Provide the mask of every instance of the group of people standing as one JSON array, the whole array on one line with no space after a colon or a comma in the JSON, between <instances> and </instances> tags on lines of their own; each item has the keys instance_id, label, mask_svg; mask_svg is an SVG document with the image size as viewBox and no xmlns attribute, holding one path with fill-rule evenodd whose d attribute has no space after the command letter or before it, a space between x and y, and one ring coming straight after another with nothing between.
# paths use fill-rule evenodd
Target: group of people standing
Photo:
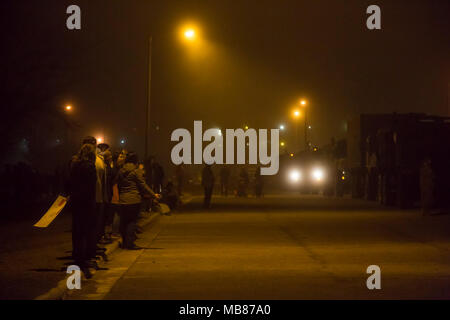
<instances>
[{"instance_id":1,"label":"group of people standing","mask_svg":"<svg viewBox=\"0 0 450 320\"><path fill-rule=\"evenodd\" d=\"M153 192L146 182L144 169L139 166L137 153L124 151L112 154L110 147L106 144L98 144L94 137L86 137L82 142L80 150L72 159L70 165L69 192L72 215L72 255L75 261L87 278L91 277L90 267L98 269L95 256L100 255L107 259L104 253L105 249L97 245L111 241L112 226L115 213L120 217L120 231L123 249L141 249L135 244L136 236L136 225L141 209L143 199L152 199L156 201L161 198L161 194Z\"/></svg>"},{"instance_id":2,"label":"group of people standing","mask_svg":"<svg viewBox=\"0 0 450 320\"><path fill-rule=\"evenodd\" d=\"M215 180L214 174L211 165L205 165L202 171L202 186L204 190L204 208L208 209L211 205L211 201ZM246 168L241 168L237 181L236 196L241 197L247 197L250 184L250 178ZM220 192L222 196L228 196L230 185L230 177L231 175L229 166L222 166L220 170ZM255 169L254 178L255 196L259 198L263 196L263 187L264 185L260 165Z\"/></svg>"}]
</instances>

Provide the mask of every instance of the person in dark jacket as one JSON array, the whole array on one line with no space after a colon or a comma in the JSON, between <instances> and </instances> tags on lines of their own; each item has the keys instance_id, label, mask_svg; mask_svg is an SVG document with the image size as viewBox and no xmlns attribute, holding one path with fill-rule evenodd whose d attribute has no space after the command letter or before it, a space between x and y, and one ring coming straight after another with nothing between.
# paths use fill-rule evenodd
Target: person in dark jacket
<instances>
[{"instance_id":1,"label":"person in dark jacket","mask_svg":"<svg viewBox=\"0 0 450 320\"><path fill-rule=\"evenodd\" d=\"M104 213L102 217L100 229L101 236L100 243L105 244L112 243L110 231L113 222L114 212L113 207L111 202L113 194L113 187L112 183L114 178L113 165L113 159L111 150L108 149L103 152L103 156L105 164L105 171L106 177L105 182L106 200L104 203Z\"/></svg>"},{"instance_id":2,"label":"person in dark jacket","mask_svg":"<svg viewBox=\"0 0 450 320\"><path fill-rule=\"evenodd\" d=\"M135 234L136 228L136 223L139 215L143 195L144 195L157 199L161 198L159 194L155 194L145 182L142 170L138 170L138 157L133 151L127 154L124 166L119 171L114 183L117 184L119 192L120 216L120 232L122 236L122 248L134 250L141 248L135 245L136 236Z\"/></svg>"},{"instance_id":3,"label":"person in dark jacket","mask_svg":"<svg viewBox=\"0 0 450 320\"><path fill-rule=\"evenodd\" d=\"M435 177L432 166L431 159L432 158L426 157L422 163L420 170L420 183L421 201L422 213L424 216L430 215L433 207L434 201L434 197Z\"/></svg>"},{"instance_id":4,"label":"person in dark jacket","mask_svg":"<svg viewBox=\"0 0 450 320\"><path fill-rule=\"evenodd\" d=\"M224 165L221 169L220 171L220 175L221 193L222 196L228 196L229 180L230 175L230 171L228 166Z\"/></svg>"},{"instance_id":5,"label":"person in dark jacket","mask_svg":"<svg viewBox=\"0 0 450 320\"><path fill-rule=\"evenodd\" d=\"M238 196L241 197L247 197L247 191L249 183L249 178L247 170L244 168L242 168L239 175L238 186Z\"/></svg>"},{"instance_id":6,"label":"person in dark jacket","mask_svg":"<svg viewBox=\"0 0 450 320\"><path fill-rule=\"evenodd\" d=\"M78 265L85 275L86 278L90 278L91 274L89 270L89 249L96 240L91 228L95 228L95 206L96 202L95 198L96 190L97 177L95 165L96 153L95 147L91 144L84 144L77 155L73 158L70 167L70 200L72 211L72 255L76 265Z\"/></svg>"},{"instance_id":7,"label":"person in dark jacket","mask_svg":"<svg viewBox=\"0 0 450 320\"><path fill-rule=\"evenodd\" d=\"M214 183L215 180L213 172L210 165L206 164L202 172L202 185L204 189L204 208L210 208L211 199L213 191Z\"/></svg>"},{"instance_id":8,"label":"person in dark jacket","mask_svg":"<svg viewBox=\"0 0 450 320\"><path fill-rule=\"evenodd\" d=\"M167 204L171 210L175 209L179 206L180 202L180 198L178 193L174 185L171 181L169 181L164 189L162 193L162 198L161 202Z\"/></svg>"},{"instance_id":9,"label":"person in dark jacket","mask_svg":"<svg viewBox=\"0 0 450 320\"><path fill-rule=\"evenodd\" d=\"M164 176L165 176L163 167L158 163L157 162L153 162L152 170L153 188L156 192L161 192L163 187Z\"/></svg>"},{"instance_id":10,"label":"person in dark jacket","mask_svg":"<svg viewBox=\"0 0 450 320\"><path fill-rule=\"evenodd\" d=\"M185 173L184 168L182 164L181 164L176 167L176 172L177 188L177 192L179 196L181 196L183 191L185 177Z\"/></svg>"},{"instance_id":11,"label":"person in dark jacket","mask_svg":"<svg viewBox=\"0 0 450 320\"><path fill-rule=\"evenodd\" d=\"M255 195L258 199L259 198L263 196L263 189L264 183L263 178L261 174L261 166L258 166L256 170L254 175L255 181Z\"/></svg>"}]
</instances>

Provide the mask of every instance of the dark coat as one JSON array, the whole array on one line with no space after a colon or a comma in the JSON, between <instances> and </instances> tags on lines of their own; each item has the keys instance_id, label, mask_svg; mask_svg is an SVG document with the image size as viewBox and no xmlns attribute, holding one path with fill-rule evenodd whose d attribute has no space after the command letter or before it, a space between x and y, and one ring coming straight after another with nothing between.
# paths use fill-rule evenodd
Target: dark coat
<instances>
[{"instance_id":1,"label":"dark coat","mask_svg":"<svg viewBox=\"0 0 450 320\"><path fill-rule=\"evenodd\" d=\"M70 178L69 176L70 184L70 188L69 192L70 196L70 202L72 206L77 209L83 210L84 207L87 211L95 206L96 198L96 190L97 176L95 164L94 162L86 161L81 161L74 159L71 164L70 169Z\"/></svg>"},{"instance_id":2,"label":"dark coat","mask_svg":"<svg viewBox=\"0 0 450 320\"><path fill-rule=\"evenodd\" d=\"M123 205L137 204L142 202L142 195L148 195L154 198L155 194L145 182L143 175L143 171L138 169L137 166L131 163L126 163L119 171L115 179L115 183L117 183L119 192L119 203Z\"/></svg>"},{"instance_id":3,"label":"dark coat","mask_svg":"<svg viewBox=\"0 0 450 320\"><path fill-rule=\"evenodd\" d=\"M202 186L205 188L211 188L214 186L214 182L215 180L213 172L210 166L205 166L202 172Z\"/></svg>"}]
</instances>

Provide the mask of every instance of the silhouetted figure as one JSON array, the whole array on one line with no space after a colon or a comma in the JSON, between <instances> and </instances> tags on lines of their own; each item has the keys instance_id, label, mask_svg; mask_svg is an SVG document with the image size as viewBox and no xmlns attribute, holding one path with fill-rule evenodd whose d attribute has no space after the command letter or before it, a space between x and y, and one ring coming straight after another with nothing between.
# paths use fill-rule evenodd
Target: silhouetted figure
<instances>
[{"instance_id":1,"label":"silhouetted figure","mask_svg":"<svg viewBox=\"0 0 450 320\"><path fill-rule=\"evenodd\" d=\"M240 197L247 197L247 192L249 184L249 178L247 170L244 168L242 168L239 175L238 184L238 191L237 195Z\"/></svg>"},{"instance_id":2,"label":"silhouetted figure","mask_svg":"<svg viewBox=\"0 0 450 320\"><path fill-rule=\"evenodd\" d=\"M162 166L159 163L155 162L154 162L152 167L153 171L152 175L153 181L153 189L154 191L159 193L162 192L164 177L164 170Z\"/></svg>"},{"instance_id":3,"label":"silhouetted figure","mask_svg":"<svg viewBox=\"0 0 450 320\"><path fill-rule=\"evenodd\" d=\"M176 167L176 171L177 189L178 195L182 195L184 184L185 179L185 175L184 168L182 164L181 164Z\"/></svg>"},{"instance_id":4,"label":"silhouetted figure","mask_svg":"<svg viewBox=\"0 0 450 320\"><path fill-rule=\"evenodd\" d=\"M105 176L106 174L105 184L104 189L105 187L106 194L102 219L100 230L101 236L100 243L107 244L112 242L109 226L112 226L114 214L112 203L111 204L113 193L113 181L114 177L113 166L113 158L110 149L108 149L103 152L103 156L105 165ZM107 225L108 227L108 233L107 230Z\"/></svg>"},{"instance_id":5,"label":"silhouetted figure","mask_svg":"<svg viewBox=\"0 0 450 320\"><path fill-rule=\"evenodd\" d=\"M94 227L90 229L93 233L92 238L96 239L95 243L90 242L89 255L89 256L94 267L98 267L96 262L97 248L98 250L97 243L101 237L101 228L103 219L104 209L104 203L107 202L106 174L105 164L103 159L102 150L106 150L107 146L105 143L99 150L96 155L95 164L97 177L95 193L95 198L96 202L95 211L93 214L93 223ZM95 137L88 136L83 139L83 144L92 144L96 149L97 145L97 141Z\"/></svg>"},{"instance_id":6,"label":"silhouetted figure","mask_svg":"<svg viewBox=\"0 0 450 320\"><path fill-rule=\"evenodd\" d=\"M139 249L134 242L136 239L136 223L140 212L142 197L144 195L158 199L159 195L154 193L146 183L142 174L142 170L138 170L138 158L136 154L130 151L127 156L123 167L119 171L115 181L118 187L119 192L120 214L120 232L122 236L122 248L127 249Z\"/></svg>"},{"instance_id":7,"label":"silhouetted figure","mask_svg":"<svg viewBox=\"0 0 450 320\"><path fill-rule=\"evenodd\" d=\"M431 164L431 158L426 158L423 162L420 171L420 183L421 199L422 211L423 215L427 215L431 214L431 210L434 203L434 185L435 179L433 171Z\"/></svg>"},{"instance_id":8,"label":"silhouetted figure","mask_svg":"<svg viewBox=\"0 0 450 320\"><path fill-rule=\"evenodd\" d=\"M255 177L254 175L255 181L255 196L258 197L258 198L263 196L263 188L264 184L263 182L263 178L261 174L261 168L262 167L258 166L255 172Z\"/></svg>"},{"instance_id":9,"label":"silhouetted figure","mask_svg":"<svg viewBox=\"0 0 450 320\"><path fill-rule=\"evenodd\" d=\"M96 222L95 215L97 174L95 166L96 152L95 147L91 144L84 144L77 155L73 157L70 168L69 189L70 199L70 203L72 211L72 255L76 265L78 265L88 279L91 275L89 269L90 265L88 261L90 257L90 250L96 243L95 230Z\"/></svg>"},{"instance_id":10,"label":"silhouetted figure","mask_svg":"<svg viewBox=\"0 0 450 320\"><path fill-rule=\"evenodd\" d=\"M172 210L176 209L179 205L180 204L180 200L179 195L175 187L171 181L169 181L164 189L162 194L162 198L161 202L167 204L171 210Z\"/></svg>"},{"instance_id":11,"label":"silhouetted figure","mask_svg":"<svg viewBox=\"0 0 450 320\"><path fill-rule=\"evenodd\" d=\"M220 175L221 195L226 196L228 195L230 171L228 166L222 166L221 170L220 171Z\"/></svg>"},{"instance_id":12,"label":"silhouetted figure","mask_svg":"<svg viewBox=\"0 0 450 320\"><path fill-rule=\"evenodd\" d=\"M146 173L145 178L147 185L153 188L153 172L154 158L152 157L148 157L144 162L144 168Z\"/></svg>"},{"instance_id":13,"label":"silhouetted figure","mask_svg":"<svg viewBox=\"0 0 450 320\"><path fill-rule=\"evenodd\" d=\"M202 172L202 185L204 189L204 208L210 208L212 193L213 193L214 181L215 180L211 165L205 165Z\"/></svg>"}]
</instances>

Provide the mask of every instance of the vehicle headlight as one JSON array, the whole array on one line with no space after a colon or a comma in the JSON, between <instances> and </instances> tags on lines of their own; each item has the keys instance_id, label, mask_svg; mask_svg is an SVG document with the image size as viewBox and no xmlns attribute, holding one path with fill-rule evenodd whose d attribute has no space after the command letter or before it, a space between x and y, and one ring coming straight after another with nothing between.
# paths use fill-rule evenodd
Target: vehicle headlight
<instances>
[{"instance_id":1,"label":"vehicle headlight","mask_svg":"<svg viewBox=\"0 0 450 320\"><path fill-rule=\"evenodd\" d=\"M316 169L313 169L311 174L313 179L313 180L318 181L322 181L324 177L324 172L323 170L319 168L314 168Z\"/></svg>"},{"instance_id":2,"label":"vehicle headlight","mask_svg":"<svg viewBox=\"0 0 450 320\"><path fill-rule=\"evenodd\" d=\"M301 171L297 170L298 169L294 169L289 172L289 180L294 183L301 181L302 176Z\"/></svg>"}]
</instances>

